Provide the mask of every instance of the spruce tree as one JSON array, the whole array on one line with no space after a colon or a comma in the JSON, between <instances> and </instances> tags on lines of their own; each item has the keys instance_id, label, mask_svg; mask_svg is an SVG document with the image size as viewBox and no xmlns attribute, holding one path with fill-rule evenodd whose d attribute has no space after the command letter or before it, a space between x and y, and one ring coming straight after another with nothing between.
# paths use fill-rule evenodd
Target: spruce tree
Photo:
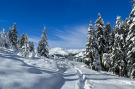
<instances>
[{"instance_id":1,"label":"spruce tree","mask_svg":"<svg viewBox=\"0 0 135 89\"><path fill-rule=\"evenodd\" d=\"M35 53L34 42L29 41L28 45L29 49L29 57L33 58L34 56L35 58Z\"/></svg>"},{"instance_id":2,"label":"spruce tree","mask_svg":"<svg viewBox=\"0 0 135 89\"><path fill-rule=\"evenodd\" d=\"M115 36L115 31L113 31L115 30L111 31L110 35L110 39L109 43L110 47L109 46L110 50L110 53L112 53L112 48L114 44Z\"/></svg>"},{"instance_id":3,"label":"spruce tree","mask_svg":"<svg viewBox=\"0 0 135 89\"><path fill-rule=\"evenodd\" d=\"M135 70L134 72L135 68L134 66L135 64L135 4L133 4L133 6L132 10L130 14L127 22L129 26L129 29L126 41L128 49L127 50L127 59L128 63L127 66L129 71L128 72L128 76L133 78L134 76L135 78Z\"/></svg>"},{"instance_id":4,"label":"spruce tree","mask_svg":"<svg viewBox=\"0 0 135 89\"><path fill-rule=\"evenodd\" d=\"M22 48L24 45L27 39L27 36L24 34L23 34L20 39L19 43L19 47Z\"/></svg>"},{"instance_id":5,"label":"spruce tree","mask_svg":"<svg viewBox=\"0 0 135 89\"><path fill-rule=\"evenodd\" d=\"M105 45L105 51L103 52L108 53L109 53L111 49L110 45L111 47L111 27L110 23L107 23L106 27L105 25L104 33Z\"/></svg>"},{"instance_id":6,"label":"spruce tree","mask_svg":"<svg viewBox=\"0 0 135 89\"><path fill-rule=\"evenodd\" d=\"M39 56L48 57L50 56L48 55L49 53L48 47L47 36L47 31L46 33L47 29L45 27L44 30L42 33L41 40L39 41L37 51Z\"/></svg>"},{"instance_id":7,"label":"spruce tree","mask_svg":"<svg viewBox=\"0 0 135 89\"><path fill-rule=\"evenodd\" d=\"M126 56L126 42L125 44L126 36L126 31L127 29L125 27L124 21L122 21L120 16L118 16L116 20L115 33L114 46L113 44L112 51L112 58L113 64L112 65L116 71L115 72L120 75L123 76L125 75L123 74L127 75L125 74L126 72L126 63L127 65Z\"/></svg>"},{"instance_id":8,"label":"spruce tree","mask_svg":"<svg viewBox=\"0 0 135 89\"><path fill-rule=\"evenodd\" d=\"M13 49L17 49L17 35L16 24L14 23L11 28L8 35L9 36L9 40L11 44Z\"/></svg>"},{"instance_id":9,"label":"spruce tree","mask_svg":"<svg viewBox=\"0 0 135 89\"><path fill-rule=\"evenodd\" d=\"M28 38L28 37L29 36L25 35L24 45L22 47L23 52L24 56L24 57L28 57L29 55L29 46L28 41L29 43Z\"/></svg>"},{"instance_id":10,"label":"spruce tree","mask_svg":"<svg viewBox=\"0 0 135 89\"><path fill-rule=\"evenodd\" d=\"M89 26L88 31L88 39L87 37L88 41L87 39L86 50L85 59L85 63L91 67L92 69L99 70L100 66L100 62L99 58L100 60L98 52L97 41L94 27L90 22Z\"/></svg>"},{"instance_id":11,"label":"spruce tree","mask_svg":"<svg viewBox=\"0 0 135 89\"><path fill-rule=\"evenodd\" d=\"M94 41L95 37L95 32L92 24L91 23L89 24L88 33L87 39L86 48L85 58L85 62L88 66L91 62L92 65L94 59L93 56L92 49L93 51L92 46L93 44L95 40Z\"/></svg>"},{"instance_id":12,"label":"spruce tree","mask_svg":"<svg viewBox=\"0 0 135 89\"><path fill-rule=\"evenodd\" d=\"M104 22L102 18L100 13L99 12L98 17L96 21L96 35L98 42L98 50L100 57L100 61L102 69L104 69L103 62L102 60L103 54L105 51L105 41L103 33L104 26Z\"/></svg>"},{"instance_id":13,"label":"spruce tree","mask_svg":"<svg viewBox=\"0 0 135 89\"><path fill-rule=\"evenodd\" d=\"M30 41L29 42L29 50L30 52L34 52L34 43Z\"/></svg>"},{"instance_id":14,"label":"spruce tree","mask_svg":"<svg viewBox=\"0 0 135 89\"><path fill-rule=\"evenodd\" d=\"M29 42L28 44L29 40L28 42L28 36L25 34L24 33L20 39L19 45L20 49L20 52L22 56L27 57L29 56Z\"/></svg>"},{"instance_id":15,"label":"spruce tree","mask_svg":"<svg viewBox=\"0 0 135 89\"><path fill-rule=\"evenodd\" d=\"M6 33L4 28L3 31L0 32L0 47L2 47L9 48L10 46L8 35L7 31Z\"/></svg>"}]
</instances>

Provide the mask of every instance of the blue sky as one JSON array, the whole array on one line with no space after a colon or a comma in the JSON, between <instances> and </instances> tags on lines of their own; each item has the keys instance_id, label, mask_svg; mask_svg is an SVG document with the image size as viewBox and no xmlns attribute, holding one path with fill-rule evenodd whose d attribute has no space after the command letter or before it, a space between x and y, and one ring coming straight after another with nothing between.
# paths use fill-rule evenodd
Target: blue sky
<instances>
[{"instance_id":1,"label":"blue sky","mask_svg":"<svg viewBox=\"0 0 135 89\"><path fill-rule=\"evenodd\" d=\"M26 33L30 36L30 40L35 41L33 42L38 42L44 26L48 27L48 35L49 43L50 47L56 47L75 48L81 48L85 47L86 37L88 24L91 19L94 23L97 17L97 13L100 12L105 22L105 23L109 22L113 25L115 24L115 20L116 16L120 15L124 19L128 16L132 8L132 3L128 0L0 0L0 28L5 28L7 31L10 25L11 26L13 22L17 22L17 29L19 34Z\"/></svg>"}]
</instances>

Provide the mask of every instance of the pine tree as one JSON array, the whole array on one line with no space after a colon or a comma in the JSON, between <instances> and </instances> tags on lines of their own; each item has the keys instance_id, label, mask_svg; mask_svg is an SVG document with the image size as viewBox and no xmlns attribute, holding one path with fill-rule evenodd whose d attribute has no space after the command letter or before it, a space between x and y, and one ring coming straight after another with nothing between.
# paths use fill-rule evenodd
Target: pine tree
<instances>
[{"instance_id":1,"label":"pine tree","mask_svg":"<svg viewBox=\"0 0 135 89\"><path fill-rule=\"evenodd\" d=\"M2 47L9 48L10 46L9 39L8 38L7 31L6 33L4 28L3 31L0 32L0 47Z\"/></svg>"},{"instance_id":2,"label":"pine tree","mask_svg":"<svg viewBox=\"0 0 135 89\"><path fill-rule=\"evenodd\" d=\"M123 76L125 75L123 74L127 75L125 74L126 72L126 63L127 65L126 56L126 42L125 44L126 36L126 31L127 33L124 22L122 21L120 16L118 16L116 20L115 33L115 37L114 44L112 48L112 58L113 64L112 65L116 71L115 72L120 75Z\"/></svg>"},{"instance_id":3,"label":"pine tree","mask_svg":"<svg viewBox=\"0 0 135 89\"><path fill-rule=\"evenodd\" d=\"M48 57L50 56L47 54L49 54L48 45L47 39L47 35L46 31L47 31L45 27L44 30L42 33L41 40L39 41L37 51L39 56Z\"/></svg>"},{"instance_id":4,"label":"pine tree","mask_svg":"<svg viewBox=\"0 0 135 89\"><path fill-rule=\"evenodd\" d=\"M110 49L111 54L112 52L112 48L114 44L115 36L115 31L113 31L115 30L111 31L110 35L110 39L109 43L110 47L109 46Z\"/></svg>"},{"instance_id":5,"label":"pine tree","mask_svg":"<svg viewBox=\"0 0 135 89\"><path fill-rule=\"evenodd\" d=\"M34 52L34 43L30 41L29 42L29 50L30 52Z\"/></svg>"},{"instance_id":6,"label":"pine tree","mask_svg":"<svg viewBox=\"0 0 135 89\"><path fill-rule=\"evenodd\" d=\"M15 22L12 26L10 31L9 32L8 37L9 35L9 40L11 44L13 49L17 49L17 33L16 26Z\"/></svg>"},{"instance_id":7,"label":"pine tree","mask_svg":"<svg viewBox=\"0 0 135 89\"><path fill-rule=\"evenodd\" d=\"M25 34L23 34L21 38L19 43L20 51L22 55L22 56L27 57L29 56L29 42L28 44L29 40L28 42L28 36Z\"/></svg>"},{"instance_id":8,"label":"pine tree","mask_svg":"<svg viewBox=\"0 0 135 89\"><path fill-rule=\"evenodd\" d=\"M110 47L111 45L111 27L110 23L106 23L108 24L105 26L104 34L105 44L105 53L109 53L111 49Z\"/></svg>"},{"instance_id":9,"label":"pine tree","mask_svg":"<svg viewBox=\"0 0 135 89\"><path fill-rule=\"evenodd\" d=\"M92 51L92 46L94 42L95 36L95 32L92 24L89 24L88 33L88 35L87 40L88 38L86 45L86 51L85 58L85 62L88 66L91 62L92 65L94 59L92 53L91 49Z\"/></svg>"},{"instance_id":10,"label":"pine tree","mask_svg":"<svg viewBox=\"0 0 135 89\"><path fill-rule=\"evenodd\" d=\"M91 67L91 68L95 70L99 70L100 66L99 56L98 52L97 48L98 50L97 43L96 35L95 32L94 27L90 22L88 30L88 39L87 37L88 40L86 46L85 62L85 63Z\"/></svg>"},{"instance_id":11,"label":"pine tree","mask_svg":"<svg viewBox=\"0 0 135 89\"><path fill-rule=\"evenodd\" d=\"M23 34L20 39L19 43L19 47L22 48L26 42L27 38L28 37L24 34Z\"/></svg>"},{"instance_id":12,"label":"pine tree","mask_svg":"<svg viewBox=\"0 0 135 89\"><path fill-rule=\"evenodd\" d=\"M96 29L97 27L96 33L97 31L96 36L98 40L98 50L100 57L100 63L102 64L100 64L103 70L104 68L102 59L103 55L103 54L105 51L105 41L103 33L104 26L104 22L100 14L98 14L98 17L96 21Z\"/></svg>"},{"instance_id":13,"label":"pine tree","mask_svg":"<svg viewBox=\"0 0 135 89\"><path fill-rule=\"evenodd\" d=\"M7 48L11 48L11 46L10 41L8 36L8 32L4 32L4 47Z\"/></svg>"},{"instance_id":14,"label":"pine tree","mask_svg":"<svg viewBox=\"0 0 135 89\"><path fill-rule=\"evenodd\" d=\"M29 57L33 58L34 56L35 58L35 52L34 43L30 41L29 40L28 46L29 44Z\"/></svg>"},{"instance_id":15,"label":"pine tree","mask_svg":"<svg viewBox=\"0 0 135 89\"><path fill-rule=\"evenodd\" d=\"M135 70L134 64L135 65L135 30L134 29L135 29L135 4L133 4L133 8L130 14L127 22L129 26L129 31L128 31L127 39L126 39L126 43L127 43L128 49L127 49L127 61L128 61L127 67L129 71L128 71L128 75L129 77L135 77L135 74L134 75L135 71L134 70ZM133 76L132 74L134 74ZM134 73L133 72L134 71Z\"/></svg>"}]
</instances>

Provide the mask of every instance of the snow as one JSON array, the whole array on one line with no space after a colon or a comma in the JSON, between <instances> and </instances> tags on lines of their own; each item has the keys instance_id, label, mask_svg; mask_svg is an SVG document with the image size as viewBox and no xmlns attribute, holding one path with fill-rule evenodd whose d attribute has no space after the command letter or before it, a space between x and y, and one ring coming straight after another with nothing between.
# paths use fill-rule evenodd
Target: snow
<instances>
[{"instance_id":1,"label":"snow","mask_svg":"<svg viewBox=\"0 0 135 89\"><path fill-rule=\"evenodd\" d=\"M116 76L110 73L108 73L100 71L98 72L91 70L83 63L78 62L70 61L67 59L62 60L58 60L43 58L35 58L27 59L17 55L11 50L4 49L0 49L0 89L109 89L134 89L135 87L135 80L133 80Z\"/></svg>"},{"instance_id":2,"label":"snow","mask_svg":"<svg viewBox=\"0 0 135 89\"><path fill-rule=\"evenodd\" d=\"M115 35L116 38L120 38L121 41L123 38L123 34L119 35L118 33L116 34Z\"/></svg>"},{"instance_id":3,"label":"snow","mask_svg":"<svg viewBox=\"0 0 135 89\"><path fill-rule=\"evenodd\" d=\"M7 53L1 53L0 56L0 81L1 81L0 84L0 89L27 89L31 87L39 80L41 80L39 79L43 77L43 76L42 72L34 67L31 67L26 64L17 58L17 56L11 55L10 55ZM35 89L37 88L32 88ZM27 83L26 81L27 79Z\"/></svg>"},{"instance_id":4,"label":"snow","mask_svg":"<svg viewBox=\"0 0 135 89\"><path fill-rule=\"evenodd\" d=\"M51 48L49 51L49 55L59 54L64 55L68 55L68 52L66 51L62 48L56 47L58 48Z\"/></svg>"},{"instance_id":5,"label":"snow","mask_svg":"<svg viewBox=\"0 0 135 89\"><path fill-rule=\"evenodd\" d=\"M83 58L85 54L85 53L86 52L82 51L80 52L76 55L75 56L75 57L79 57Z\"/></svg>"},{"instance_id":6,"label":"snow","mask_svg":"<svg viewBox=\"0 0 135 89\"><path fill-rule=\"evenodd\" d=\"M62 55L67 55L71 53L73 54L77 54L85 50L83 49L66 49L58 47L54 48L51 48L49 51L49 55L61 54Z\"/></svg>"},{"instance_id":7,"label":"snow","mask_svg":"<svg viewBox=\"0 0 135 89\"><path fill-rule=\"evenodd\" d=\"M135 24L135 19L134 17L134 22L130 24L130 25L129 29L133 29L132 28Z\"/></svg>"},{"instance_id":8,"label":"snow","mask_svg":"<svg viewBox=\"0 0 135 89\"><path fill-rule=\"evenodd\" d=\"M128 79L124 78L121 77L121 78L112 74L111 74L104 72L100 71L102 72L98 72L91 70L90 70L87 68L83 67L79 67L79 64L78 66L79 68L83 73L84 74L86 75L86 79L85 86L84 85L85 89L109 89L107 88L112 89L134 89L135 87L135 81L133 80Z\"/></svg>"},{"instance_id":9,"label":"snow","mask_svg":"<svg viewBox=\"0 0 135 89\"><path fill-rule=\"evenodd\" d=\"M69 53L76 54L81 52L85 50L86 49L67 49L68 54Z\"/></svg>"}]
</instances>

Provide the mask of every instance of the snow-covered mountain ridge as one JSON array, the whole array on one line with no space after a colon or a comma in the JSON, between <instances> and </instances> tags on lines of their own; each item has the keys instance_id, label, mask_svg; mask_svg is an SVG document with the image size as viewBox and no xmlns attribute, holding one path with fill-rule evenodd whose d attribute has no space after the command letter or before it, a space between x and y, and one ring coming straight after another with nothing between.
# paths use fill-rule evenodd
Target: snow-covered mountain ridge
<instances>
[{"instance_id":1,"label":"snow-covered mountain ridge","mask_svg":"<svg viewBox=\"0 0 135 89\"><path fill-rule=\"evenodd\" d=\"M77 54L85 50L86 49L69 49L57 47L55 48L50 48L49 53L51 55L56 54L67 55L71 53L73 54Z\"/></svg>"}]
</instances>

